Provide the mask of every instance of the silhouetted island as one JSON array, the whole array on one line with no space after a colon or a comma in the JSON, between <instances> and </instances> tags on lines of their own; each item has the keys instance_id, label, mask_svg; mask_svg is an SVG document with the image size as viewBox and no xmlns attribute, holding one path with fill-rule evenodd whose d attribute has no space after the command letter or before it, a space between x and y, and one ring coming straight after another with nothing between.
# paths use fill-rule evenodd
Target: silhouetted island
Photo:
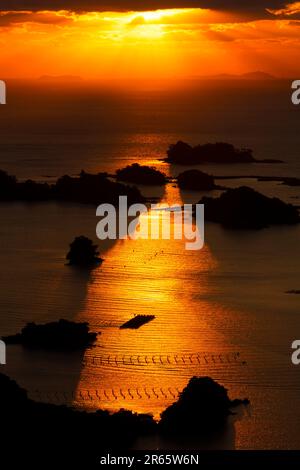
<instances>
[{"instance_id":1,"label":"silhouetted island","mask_svg":"<svg viewBox=\"0 0 300 470\"><path fill-rule=\"evenodd\" d=\"M178 175L177 180L178 185L180 189L187 190L196 190L203 191L217 189L217 187L214 182L214 177L199 170L192 169L183 172Z\"/></svg>"},{"instance_id":2,"label":"silhouetted island","mask_svg":"<svg viewBox=\"0 0 300 470\"><path fill-rule=\"evenodd\" d=\"M104 260L98 256L99 252L97 249L97 245L94 245L92 240L84 236L77 236L74 240L70 245L70 249L65 258L69 261L69 265L73 265L83 267L91 267L100 263Z\"/></svg>"},{"instance_id":3,"label":"silhouetted island","mask_svg":"<svg viewBox=\"0 0 300 470\"><path fill-rule=\"evenodd\" d=\"M136 315L131 319L126 322L120 326L120 329L137 329L143 325L155 319L155 316L153 315Z\"/></svg>"},{"instance_id":4,"label":"silhouetted island","mask_svg":"<svg viewBox=\"0 0 300 470\"><path fill-rule=\"evenodd\" d=\"M5 429L1 444L1 457L7 445L11 445L14 452L9 456L12 460L16 451L20 454L22 463L38 463L40 468L41 462L46 460L56 464L62 462L69 468L70 463L75 464L78 458L84 459L85 464L84 468L90 468L88 464L91 458L92 464L96 463L95 457L100 455L103 450L129 449L138 437L155 433L157 426L151 415L139 414L122 409L114 414L104 410L99 410L95 412L88 412L76 410L67 406L42 403L29 399L26 391L18 386L16 382L0 373L0 406L1 426Z\"/></svg>"},{"instance_id":5,"label":"silhouetted island","mask_svg":"<svg viewBox=\"0 0 300 470\"><path fill-rule=\"evenodd\" d=\"M214 143L209 143L201 145L197 145L194 147L182 141L179 141L175 144L173 144L168 148L166 161L170 163L185 165L201 164L206 163L217 163L221 164L236 163L251 163L256 161L252 154L252 149L237 149L232 144L220 142Z\"/></svg>"},{"instance_id":6,"label":"silhouetted island","mask_svg":"<svg viewBox=\"0 0 300 470\"><path fill-rule=\"evenodd\" d=\"M256 179L254 180L265 182L263 181L272 182L278 182L284 185L291 186L300 186L300 178L293 177L279 176L270 176L248 175L219 175L214 177L216 181L220 179L224 180L235 179L233 180L240 179Z\"/></svg>"},{"instance_id":7,"label":"silhouetted island","mask_svg":"<svg viewBox=\"0 0 300 470\"><path fill-rule=\"evenodd\" d=\"M276 181L280 182L284 185L291 186L300 186L300 178L294 177L278 177L271 176L273 177L265 176L260 176L256 178L259 181Z\"/></svg>"},{"instance_id":8,"label":"silhouetted island","mask_svg":"<svg viewBox=\"0 0 300 470\"><path fill-rule=\"evenodd\" d=\"M161 419L159 423L160 431L168 435L176 434L177 435L207 435L219 431L224 425L228 416L232 413L232 408L242 404L249 404L249 399L239 400L240 399L230 400L226 389L209 377L193 377L188 384L180 394L178 401L174 403L161 413Z\"/></svg>"},{"instance_id":9,"label":"silhouetted island","mask_svg":"<svg viewBox=\"0 0 300 470\"><path fill-rule=\"evenodd\" d=\"M152 167L139 165L137 162L122 169L117 170L116 173L117 180L122 181L138 184L164 186L167 182L167 178L165 174L156 169Z\"/></svg>"},{"instance_id":10,"label":"silhouetted island","mask_svg":"<svg viewBox=\"0 0 300 470\"><path fill-rule=\"evenodd\" d=\"M248 404L249 400L229 400L226 389L208 377L193 377L180 395L179 400L164 411L161 415L161 420L158 424L150 415L136 413L122 409L114 414L104 410L93 412L79 411L66 406L42 403L29 399L26 391L18 386L16 382L12 380L4 374L0 374L0 407L1 425L5 431L2 437L1 455L6 445L12 444L14 449L18 449L22 459L22 464L28 460L31 464L36 461L40 463L38 456L47 457L47 464L52 458L57 463L57 457L60 463L78 463L76 459L83 458L86 465L90 458L100 457L102 450L121 450L132 448L137 438L145 436L156 436L160 434L169 436L176 435L210 435L221 430L232 408L243 403Z\"/></svg>"},{"instance_id":11,"label":"silhouetted island","mask_svg":"<svg viewBox=\"0 0 300 470\"><path fill-rule=\"evenodd\" d=\"M286 203L277 198L270 198L246 186L233 189L229 189L218 198L203 197L199 202L205 206L205 220L219 223L228 228L245 229L260 229L271 225L292 224L297 224L300 220L297 208L295 206Z\"/></svg>"},{"instance_id":12,"label":"silhouetted island","mask_svg":"<svg viewBox=\"0 0 300 470\"><path fill-rule=\"evenodd\" d=\"M62 319L57 322L52 322L40 325L33 323L28 323L21 331L21 333L3 338L6 344L20 344L28 348L51 350L76 350L85 349L91 346L97 338L97 333L93 333L89 331L89 326L87 322L78 323Z\"/></svg>"},{"instance_id":13,"label":"silhouetted island","mask_svg":"<svg viewBox=\"0 0 300 470\"><path fill-rule=\"evenodd\" d=\"M167 152L167 157L163 160L169 163L183 165L196 165L212 163L213 164L223 164L246 163L283 163L283 160L269 159L258 160L253 157L253 151L247 148L237 149L231 144L224 142L209 143L196 145L194 147L183 141L179 141L175 144L171 144Z\"/></svg>"},{"instance_id":14,"label":"silhouetted island","mask_svg":"<svg viewBox=\"0 0 300 470\"><path fill-rule=\"evenodd\" d=\"M40 183L30 180L23 182L19 182L15 176L10 176L4 171L0 170L0 201L61 201L97 204L106 203L110 203L116 205L119 203L119 196L124 195L128 197L128 203L131 204L145 201L139 190L135 187L128 186L117 182L111 181L106 173L90 174L82 170L78 177L73 177L66 175L58 179L55 184Z\"/></svg>"}]
</instances>

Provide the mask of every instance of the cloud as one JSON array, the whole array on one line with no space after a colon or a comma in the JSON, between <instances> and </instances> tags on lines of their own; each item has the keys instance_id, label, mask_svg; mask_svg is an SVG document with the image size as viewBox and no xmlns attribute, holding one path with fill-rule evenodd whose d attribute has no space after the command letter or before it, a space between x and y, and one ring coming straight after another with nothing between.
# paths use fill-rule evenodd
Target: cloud
<instances>
[{"instance_id":1,"label":"cloud","mask_svg":"<svg viewBox=\"0 0 300 470\"><path fill-rule=\"evenodd\" d=\"M182 24L189 25L192 30L191 24L236 23L241 23L259 20L280 20L285 19L292 22L300 19L300 1L291 3L286 0L8 0L7 0L0 0L0 28L29 23L61 26L84 21L85 15L80 13L89 12L89 21L91 25L93 12L95 16L95 21L99 21L99 15L109 11L115 14L136 11L134 18L128 23L128 27L138 27L147 23L160 24ZM165 16L169 13L166 10L165 15L146 19L141 12L158 9L177 9L176 15ZM227 42L233 39L226 34L211 33L211 39Z\"/></svg>"},{"instance_id":2,"label":"cloud","mask_svg":"<svg viewBox=\"0 0 300 470\"><path fill-rule=\"evenodd\" d=\"M205 34L206 39L213 41L227 42L231 42L235 40L235 38L228 34L223 32L211 30L208 30Z\"/></svg>"},{"instance_id":3,"label":"cloud","mask_svg":"<svg viewBox=\"0 0 300 470\"><path fill-rule=\"evenodd\" d=\"M299 17L300 13L300 2L295 2L293 3L289 3L282 8L278 9L269 9L268 11L272 14L276 16L293 17L291 18Z\"/></svg>"},{"instance_id":4,"label":"cloud","mask_svg":"<svg viewBox=\"0 0 300 470\"><path fill-rule=\"evenodd\" d=\"M1 0L0 9L3 11L8 10L13 11L28 10L32 11L49 10L95 11L141 11L161 9L182 8L197 8L212 9L221 11L241 14L246 16L259 18L274 14L273 11L284 11L288 2L287 0Z\"/></svg>"},{"instance_id":5,"label":"cloud","mask_svg":"<svg viewBox=\"0 0 300 470\"><path fill-rule=\"evenodd\" d=\"M29 23L45 24L54 25L63 25L68 24L73 22L72 17L67 12L64 14L58 14L55 12L47 11L41 12L19 11L0 11L0 27L7 27L20 24Z\"/></svg>"}]
</instances>

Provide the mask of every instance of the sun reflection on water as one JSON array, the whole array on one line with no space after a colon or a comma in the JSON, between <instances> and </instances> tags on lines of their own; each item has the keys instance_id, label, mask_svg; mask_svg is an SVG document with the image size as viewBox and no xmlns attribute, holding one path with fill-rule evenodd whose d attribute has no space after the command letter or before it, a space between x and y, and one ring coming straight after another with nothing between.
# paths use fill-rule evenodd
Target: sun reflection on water
<instances>
[{"instance_id":1,"label":"sun reflection on water","mask_svg":"<svg viewBox=\"0 0 300 470\"><path fill-rule=\"evenodd\" d=\"M82 370L77 391L98 390L101 395L101 406L113 409L124 407L138 411L144 411L158 413L170 402L174 401L175 391L181 389L191 376L199 373L199 363L189 359L182 363L182 356L209 350L222 349L224 340L221 333L211 328L207 320L210 316L212 307L206 299L209 289L206 274L216 269L217 263L206 244L201 251L186 251L183 240L131 240L118 240L105 254L105 260L100 269L94 271L88 289L85 307L77 319L88 321L93 331L101 331L94 349L86 353L86 363ZM155 319L137 330L120 330L119 326L136 314L155 315ZM180 193L169 185L162 203L182 204ZM153 211L146 214L145 218L157 217L157 213ZM93 363L91 356L97 356L98 360ZM106 363L102 361L98 358L106 356ZM91 402L91 407L96 405Z\"/></svg>"}]
</instances>

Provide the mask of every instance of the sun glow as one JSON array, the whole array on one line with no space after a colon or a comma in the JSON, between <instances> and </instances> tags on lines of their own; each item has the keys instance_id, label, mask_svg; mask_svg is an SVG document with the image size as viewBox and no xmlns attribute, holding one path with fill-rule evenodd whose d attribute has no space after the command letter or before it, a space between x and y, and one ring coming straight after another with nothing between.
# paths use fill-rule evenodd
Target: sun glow
<instances>
[{"instance_id":1,"label":"sun glow","mask_svg":"<svg viewBox=\"0 0 300 470\"><path fill-rule=\"evenodd\" d=\"M298 75L299 63L298 59L300 43L298 22L278 19L277 15L270 15L271 20L243 21L232 14L212 10L194 9L172 9L164 10L137 12L95 12L77 13L69 11L47 11L29 12L0 11L0 39L2 76L6 78L13 77L38 77L42 75L74 75L86 78L100 78L106 80L120 80L136 78L149 79L157 79L169 77L173 79L224 73L238 74L251 71L260 70L281 76L283 69L288 76Z\"/></svg>"},{"instance_id":2,"label":"sun glow","mask_svg":"<svg viewBox=\"0 0 300 470\"><path fill-rule=\"evenodd\" d=\"M150 11L134 14L134 17L142 16L145 20L146 21L158 20L162 20L164 18L175 16L181 14L183 11L182 9L171 9L169 10L164 10ZM184 12L190 12L195 11L192 9L185 9Z\"/></svg>"}]
</instances>

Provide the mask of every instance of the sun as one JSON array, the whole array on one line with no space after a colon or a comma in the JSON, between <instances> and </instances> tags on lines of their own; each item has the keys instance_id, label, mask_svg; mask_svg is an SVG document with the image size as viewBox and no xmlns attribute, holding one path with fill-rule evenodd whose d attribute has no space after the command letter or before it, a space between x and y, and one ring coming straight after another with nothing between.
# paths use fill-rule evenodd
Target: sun
<instances>
[{"instance_id":1,"label":"sun","mask_svg":"<svg viewBox=\"0 0 300 470\"><path fill-rule=\"evenodd\" d=\"M169 10L160 10L140 12L129 13L127 16L127 24L126 22L127 29L126 33L128 33L128 29L131 30L128 36L134 37L137 39L145 40L150 39L162 39L164 36L166 24L168 26L169 18L178 16L178 15L182 14L183 9L171 9Z\"/></svg>"},{"instance_id":2,"label":"sun","mask_svg":"<svg viewBox=\"0 0 300 470\"><path fill-rule=\"evenodd\" d=\"M182 13L182 9L172 9L168 10L160 10L143 12L138 14L138 16L142 16L143 17L145 21L157 21L161 20L165 17L169 17L178 15L178 14Z\"/></svg>"}]
</instances>

